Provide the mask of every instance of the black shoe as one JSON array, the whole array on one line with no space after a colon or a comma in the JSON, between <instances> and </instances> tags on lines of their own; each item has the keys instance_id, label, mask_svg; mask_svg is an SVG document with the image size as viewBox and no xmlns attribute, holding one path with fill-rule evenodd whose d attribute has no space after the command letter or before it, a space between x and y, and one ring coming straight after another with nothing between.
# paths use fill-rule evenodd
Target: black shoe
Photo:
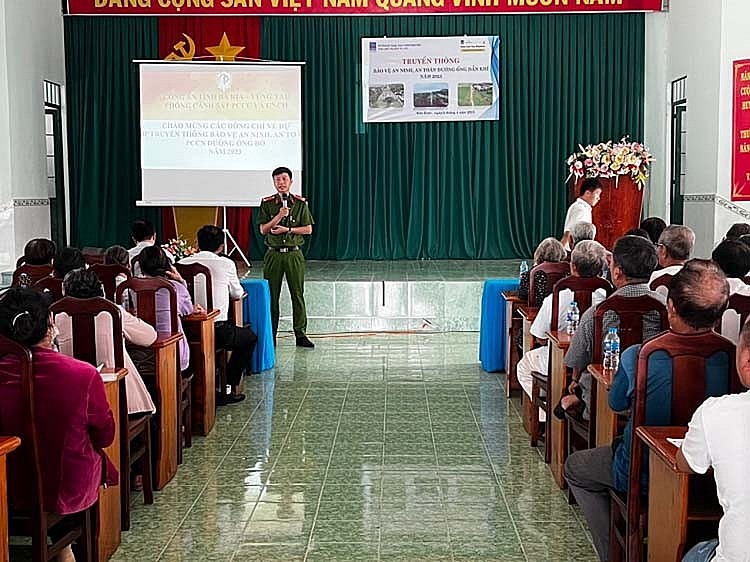
<instances>
[{"instance_id":1,"label":"black shoe","mask_svg":"<svg viewBox=\"0 0 750 562\"><path fill-rule=\"evenodd\" d=\"M226 404L235 404L241 402L245 400L245 395L243 394L231 394L226 397L225 405Z\"/></svg>"},{"instance_id":2,"label":"black shoe","mask_svg":"<svg viewBox=\"0 0 750 562\"><path fill-rule=\"evenodd\" d=\"M315 347L313 343L305 336L301 336L296 338L296 346L298 347L309 348L313 348Z\"/></svg>"}]
</instances>

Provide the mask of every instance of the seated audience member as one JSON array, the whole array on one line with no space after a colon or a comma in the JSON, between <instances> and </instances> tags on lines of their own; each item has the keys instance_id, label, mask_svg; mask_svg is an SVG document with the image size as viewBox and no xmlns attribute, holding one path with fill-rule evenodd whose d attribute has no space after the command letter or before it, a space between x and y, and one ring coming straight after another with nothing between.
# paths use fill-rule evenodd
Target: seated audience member
<instances>
[{"instance_id":1,"label":"seated audience member","mask_svg":"<svg viewBox=\"0 0 750 562\"><path fill-rule=\"evenodd\" d=\"M612 296L635 297L649 295L664 302L664 298L648 288L647 279L657 264L656 250L649 240L635 236L624 236L616 241L613 249L611 268L612 282L616 289ZM588 410L592 381L591 375L587 370L588 365L592 363L594 332L594 316L597 307L593 306L582 314L579 325L564 360L566 367L574 370L573 380L569 389L570 394L563 397L560 405L563 410L582 411L583 418L588 420ZM661 331L660 316L655 311L645 315L643 325L643 339L650 338ZM618 326L619 321L615 313L609 312L604 315L602 333L606 333L609 328ZM556 407L556 415L563 418L565 413Z\"/></svg>"},{"instance_id":2,"label":"seated audience member","mask_svg":"<svg viewBox=\"0 0 750 562\"><path fill-rule=\"evenodd\" d=\"M53 347L55 332L47 298L33 289L10 288L0 300L0 334L30 348L33 357L34 401L39 406L35 410L35 422L38 440L42 478L43 507L45 511L65 515L85 511L97 501L99 489L104 481L111 485L118 484L118 473L103 451L115 439L115 420L108 404L101 376L93 366L58 352ZM24 426L17 358L8 355L0 358L0 416L3 428L11 434L24 435ZM15 481L14 488L23 490L32 485L32 481L22 482ZM57 559L73 560L72 552L67 548ZM12 490L9 496L23 502L25 495Z\"/></svg>"},{"instance_id":3,"label":"seated audience member","mask_svg":"<svg viewBox=\"0 0 750 562\"><path fill-rule=\"evenodd\" d=\"M65 247L59 250L53 261L53 273L54 277L61 280L64 279L65 275L74 269L85 268L86 265L84 256L80 249L73 247Z\"/></svg>"},{"instance_id":4,"label":"seated audience member","mask_svg":"<svg viewBox=\"0 0 750 562\"><path fill-rule=\"evenodd\" d=\"M665 274L673 275L680 271L686 261L690 258L695 242L695 234L689 227L680 225L670 225L662 232L657 245L657 252L660 269L655 270L649 280L649 284ZM666 288L663 288L663 294L666 294Z\"/></svg>"},{"instance_id":5,"label":"seated audience member","mask_svg":"<svg viewBox=\"0 0 750 562\"><path fill-rule=\"evenodd\" d=\"M640 228L633 228L635 229L631 229L624 234L626 236L639 236L648 240L650 240L650 238L647 231L644 230Z\"/></svg>"},{"instance_id":6,"label":"seated audience member","mask_svg":"<svg viewBox=\"0 0 750 562\"><path fill-rule=\"evenodd\" d=\"M558 263L564 261L566 257L566 252L562 244L556 238L550 237L541 241L535 251L534 256L533 264L528 273L520 278L519 296L522 300L527 301L529 297L530 282L529 275L532 268L546 262L553 263Z\"/></svg>"},{"instance_id":7,"label":"seated audience member","mask_svg":"<svg viewBox=\"0 0 750 562\"><path fill-rule=\"evenodd\" d=\"M587 240L594 240L596 232L595 226L589 222L579 222L574 224L571 231L571 245L573 247L580 242Z\"/></svg>"},{"instance_id":8,"label":"seated audience member","mask_svg":"<svg viewBox=\"0 0 750 562\"><path fill-rule=\"evenodd\" d=\"M750 224L746 223L734 223L729 229L726 234L724 238L726 240L736 240L740 238L745 235L750 235Z\"/></svg>"},{"instance_id":9,"label":"seated audience member","mask_svg":"<svg viewBox=\"0 0 750 562\"><path fill-rule=\"evenodd\" d=\"M571 275L575 277L593 278L601 275L605 264L606 251L602 245L595 241L588 240L577 243L571 255ZM552 317L552 308L553 294L546 296L529 332L536 338L543 340L547 338L547 332L554 329L565 330L567 311L574 294L571 290L565 289L559 293L558 310L558 317L555 321ZM517 378L526 395L531 396L533 379L531 373L536 372L546 375L548 370L548 348L544 346L526 352L517 365ZM592 307L606 298L606 291L599 289L592 294ZM540 420L544 422L544 412L540 410Z\"/></svg>"},{"instance_id":10,"label":"seated audience member","mask_svg":"<svg viewBox=\"0 0 750 562\"><path fill-rule=\"evenodd\" d=\"M573 246L571 234L573 225L579 222L593 223L592 217L593 207L597 205L600 199L602 192L602 186L599 180L595 178L586 178L581 184L578 198L569 206L564 223L564 233L561 242L566 250L571 250Z\"/></svg>"},{"instance_id":11,"label":"seated audience member","mask_svg":"<svg viewBox=\"0 0 750 562\"><path fill-rule=\"evenodd\" d=\"M750 247L738 240L723 240L714 250L712 254L712 259L722 270L725 274L730 288L730 295L737 293L745 295L750 295L750 285L745 284L744 279L750 271Z\"/></svg>"},{"instance_id":12,"label":"seated audience member","mask_svg":"<svg viewBox=\"0 0 750 562\"><path fill-rule=\"evenodd\" d=\"M130 261L137 257L144 248L154 246L156 242L156 234L154 226L151 222L145 219L134 221L131 228L131 238L135 246L128 250ZM174 258L169 252L164 251L170 262L174 263Z\"/></svg>"},{"instance_id":13,"label":"seated audience member","mask_svg":"<svg viewBox=\"0 0 750 562\"><path fill-rule=\"evenodd\" d=\"M146 412L155 413L156 409L149 393L136 367L126 349L124 349L124 365L129 375L125 378L128 407L128 414L136 414ZM65 296L83 299L104 297L104 290L96 274L91 269L78 269L66 274L63 283L63 292ZM139 319L122 308L121 313L123 337L130 343L137 346L146 347L154 343L157 337L156 330L147 323ZM103 363L106 368L114 368L114 356L113 339L108 314L99 314L96 319L96 339L97 363ZM73 355L73 328L71 318L65 313L55 316L55 324L60 332L57 341L62 353Z\"/></svg>"},{"instance_id":14,"label":"seated audience member","mask_svg":"<svg viewBox=\"0 0 750 562\"><path fill-rule=\"evenodd\" d=\"M234 262L223 255L224 247L224 235L221 229L212 225L205 225L197 233L199 252L182 260L183 264L199 263L207 267L211 273L213 306L220 311L215 326L216 347L231 350L232 354L227 365L227 382L232 388L232 393L228 398L229 404L243 400L246 396L237 392L243 373L249 373L251 368L251 357L257 341L257 336L249 326L240 327L228 321L230 298L239 298L245 294L239 280ZM195 283L200 287L200 280Z\"/></svg>"},{"instance_id":15,"label":"seated audience member","mask_svg":"<svg viewBox=\"0 0 750 562\"><path fill-rule=\"evenodd\" d=\"M640 228L641 229L648 233L648 237L654 244L658 243L659 238L666 227L665 221L658 217L649 217L641 221Z\"/></svg>"},{"instance_id":16,"label":"seated audience member","mask_svg":"<svg viewBox=\"0 0 750 562\"><path fill-rule=\"evenodd\" d=\"M194 306L184 281L170 262L162 248L152 245L143 249L139 255L140 265L143 276L164 278L170 281L176 291L177 299L178 329L183 336L178 345L179 349L179 367L182 372L188 368L190 355L189 346L184 334L180 317L204 310L200 305ZM170 307L170 301L164 289L156 293L156 332L171 332Z\"/></svg>"},{"instance_id":17,"label":"seated audience member","mask_svg":"<svg viewBox=\"0 0 750 562\"><path fill-rule=\"evenodd\" d=\"M115 245L106 249L104 256L104 265L119 265L129 269L131 265L129 251L122 246Z\"/></svg>"},{"instance_id":18,"label":"seated audience member","mask_svg":"<svg viewBox=\"0 0 750 562\"><path fill-rule=\"evenodd\" d=\"M55 242L51 240L43 238L36 238L28 241L24 249L24 254L22 258L23 263L30 265L48 265L52 264L54 258L57 250Z\"/></svg>"},{"instance_id":19,"label":"seated audience member","mask_svg":"<svg viewBox=\"0 0 750 562\"><path fill-rule=\"evenodd\" d=\"M712 467L718 498L723 510L723 516L719 523L719 538L696 545L683 557L683 562L725 562L750 559L750 541L747 534L747 523L750 519L750 488L747 483L747 468L750 461L750 433L746 428L750 427L750 391L739 394L729 394L719 397L708 398L695 412L689 424L687 433L677 456L677 467L683 471L704 474ZM750 324L746 323L741 332L736 357L737 372L744 387L750 387Z\"/></svg>"},{"instance_id":20,"label":"seated audience member","mask_svg":"<svg viewBox=\"0 0 750 562\"><path fill-rule=\"evenodd\" d=\"M633 436L632 422L628 422L622 440L614 445L579 451L569 456L565 465L565 477L588 523L597 552L601 560L608 560L610 509L609 489L627 493L629 477L631 443ZM667 306L670 328L674 333L690 335L710 333L728 304L728 287L724 274L709 260L692 260L670 282ZM666 354L657 354L650 359L646 392L646 425L669 425L670 419L672 362ZM608 399L610 408L617 412L625 412L632 407L640 345L634 345L624 351L610 390ZM730 391L726 385L727 357L722 353L709 358L706 364L706 388L717 396ZM647 490L647 482L642 481L642 486Z\"/></svg>"}]
</instances>

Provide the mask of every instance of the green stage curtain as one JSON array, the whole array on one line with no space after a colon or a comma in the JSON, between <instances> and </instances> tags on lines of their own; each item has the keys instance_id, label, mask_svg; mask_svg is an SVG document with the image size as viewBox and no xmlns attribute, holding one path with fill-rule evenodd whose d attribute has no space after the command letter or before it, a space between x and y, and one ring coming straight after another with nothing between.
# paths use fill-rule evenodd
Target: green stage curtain
<instances>
[{"instance_id":1,"label":"green stage curtain","mask_svg":"<svg viewBox=\"0 0 750 562\"><path fill-rule=\"evenodd\" d=\"M609 15L322 17L273 17L263 19L262 58L284 61L304 61L304 188L317 221L307 256L324 259L508 258L531 255L536 244L546 235L560 236L567 204L564 158L580 144L629 136L640 141L643 127L644 14ZM362 125L360 38L368 37L465 35L499 35L501 42L501 117L499 122L374 124Z\"/></svg>"},{"instance_id":2,"label":"green stage curtain","mask_svg":"<svg viewBox=\"0 0 750 562\"><path fill-rule=\"evenodd\" d=\"M157 19L138 17L70 17L64 19L66 58L72 243L81 246L106 246L116 243L128 245L131 222L136 218L147 217L159 225L158 209L134 207L141 194L139 124L138 68L133 59L158 59L158 34Z\"/></svg>"}]
</instances>

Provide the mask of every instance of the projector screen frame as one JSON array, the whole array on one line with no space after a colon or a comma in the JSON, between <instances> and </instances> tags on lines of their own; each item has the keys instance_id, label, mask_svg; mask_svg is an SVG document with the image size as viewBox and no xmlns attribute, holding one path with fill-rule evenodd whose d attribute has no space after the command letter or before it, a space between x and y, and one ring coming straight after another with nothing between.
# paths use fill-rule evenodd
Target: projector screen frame
<instances>
[{"instance_id":1,"label":"projector screen frame","mask_svg":"<svg viewBox=\"0 0 750 562\"><path fill-rule=\"evenodd\" d=\"M137 65L138 75L139 99L140 97L140 65L144 64L165 65L220 65L243 66L300 66L300 91L304 93L305 77L302 70L307 64L303 61L273 61L269 60L237 57L241 60L229 61L217 61L211 56L212 60L192 60L134 59L130 62ZM215 200L211 201L171 200L153 200L139 199L135 201L136 207L243 207L254 208L258 206L247 201L241 201L231 200L219 202ZM300 174L304 174L304 162L305 156L304 146L305 102L304 95L300 95L300 145L301 167ZM138 158L139 168L141 172L139 178L141 193L143 189L143 169L141 163L141 138L139 133L138 141ZM138 111L139 132L141 120L139 102ZM292 189L292 193L303 195L299 190Z\"/></svg>"}]
</instances>

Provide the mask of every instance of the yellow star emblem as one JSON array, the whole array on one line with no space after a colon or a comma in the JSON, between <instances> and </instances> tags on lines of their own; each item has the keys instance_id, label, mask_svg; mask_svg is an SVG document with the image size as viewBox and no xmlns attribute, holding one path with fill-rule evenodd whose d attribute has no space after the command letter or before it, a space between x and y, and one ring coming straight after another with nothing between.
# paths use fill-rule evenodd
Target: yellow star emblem
<instances>
[{"instance_id":1,"label":"yellow star emblem","mask_svg":"<svg viewBox=\"0 0 750 562\"><path fill-rule=\"evenodd\" d=\"M229 41L225 31L218 46L206 47L206 50L211 53L215 57L217 61L235 61L235 57L246 48L244 46L232 46Z\"/></svg>"}]
</instances>

